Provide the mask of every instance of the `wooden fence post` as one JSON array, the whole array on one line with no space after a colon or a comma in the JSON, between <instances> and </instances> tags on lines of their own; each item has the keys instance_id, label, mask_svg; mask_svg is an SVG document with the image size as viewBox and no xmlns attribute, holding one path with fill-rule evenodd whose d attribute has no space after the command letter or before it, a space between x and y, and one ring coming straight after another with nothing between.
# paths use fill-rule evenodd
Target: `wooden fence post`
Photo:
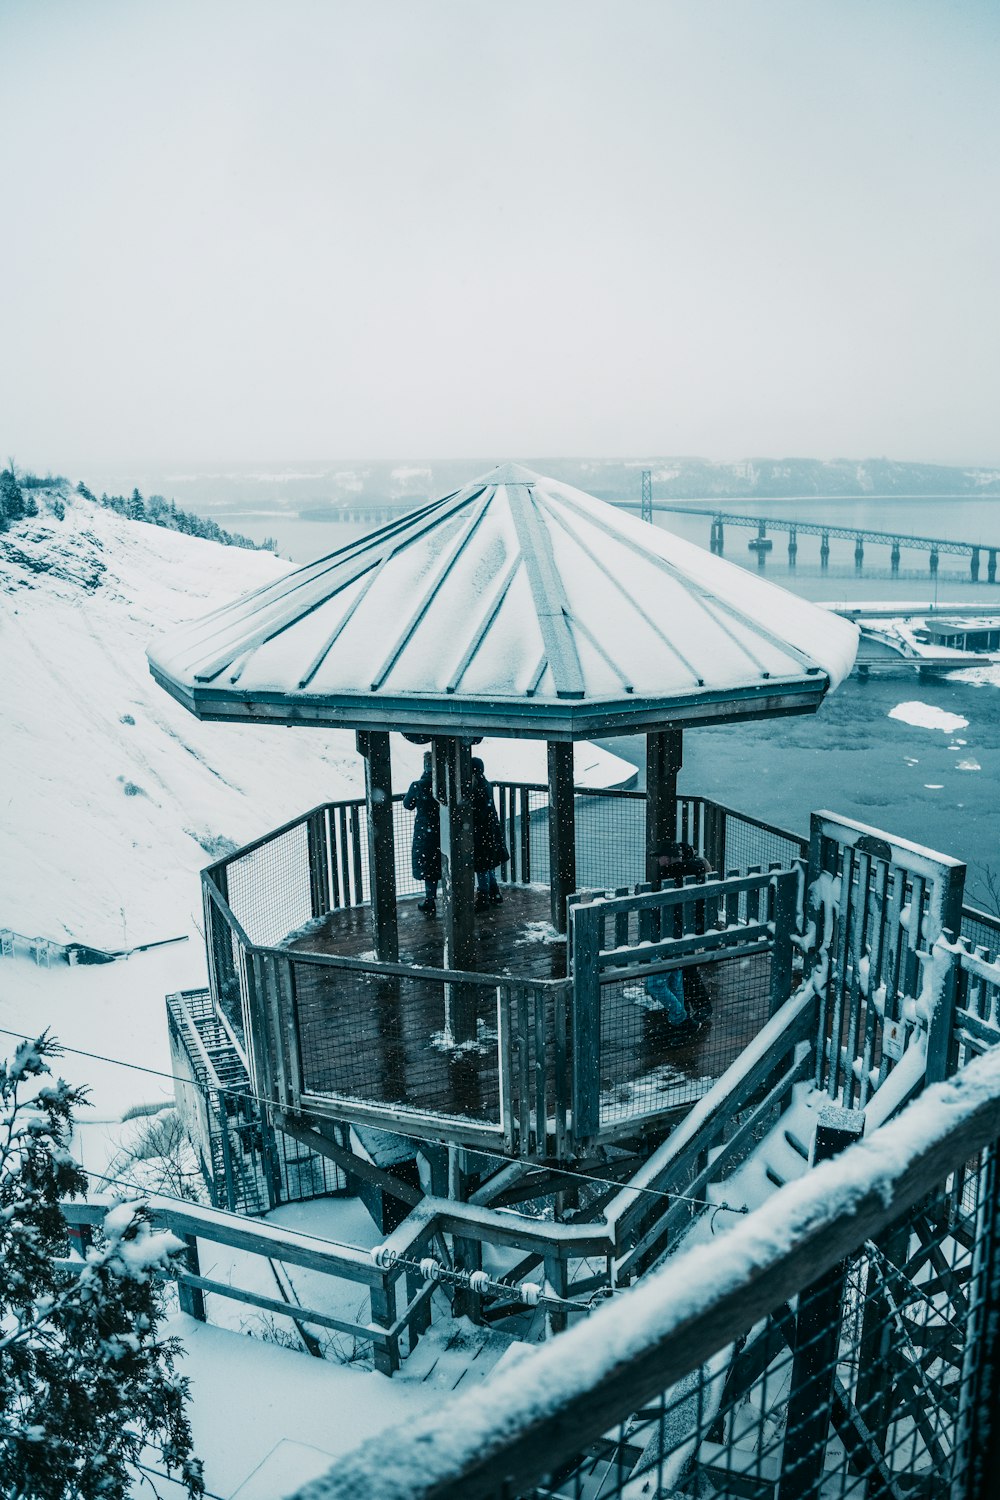
<instances>
[{"instance_id":1,"label":"wooden fence post","mask_svg":"<svg viewBox=\"0 0 1000 1500\"><path fill-rule=\"evenodd\" d=\"M597 913L584 904L576 904L571 909L571 939L573 959L572 1023L573 1049L572 1080L572 1111L573 1137L577 1145L597 1134L600 1122L600 1008L599 937Z\"/></svg>"},{"instance_id":2,"label":"wooden fence post","mask_svg":"<svg viewBox=\"0 0 1000 1500\"><path fill-rule=\"evenodd\" d=\"M951 1074L955 1051L954 1022L959 964L958 955L948 953L948 969L944 975L940 991L934 998L932 1011L929 1019L925 1073L925 1081L927 1085L943 1080ZM924 963L934 964L938 954L944 950L936 948Z\"/></svg>"},{"instance_id":3,"label":"wooden fence post","mask_svg":"<svg viewBox=\"0 0 1000 1500\"><path fill-rule=\"evenodd\" d=\"M371 1322L389 1331L396 1319L396 1302L395 1285L391 1271L386 1271L379 1286L373 1284L370 1288ZM375 1370L390 1377L399 1367L399 1348L397 1339L387 1342L380 1340L373 1343L373 1357Z\"/></svg>"},{"instance_id":4,"label":"wooden fence post","mask_svg":"<svg viewBox=\"0 0 1000 1500\"><path fill-rule=\"evenodd\" d=\"M769 1015L773 1016L790 996L793 960L793 947L792 940L797 923L797 902L798 874L795 870L780 873L772 877L774 892L773 914L774 942L771 959Z\"/></svg>"},{"instance_id":5,"label":"wooden fence post","mask_svg":"<svg viewBox=\"0 0 1000 1500\"><path fill-rule=\"evenodd\" d=\"M799 1294L796 1332L781 1470L777 1500L813 1500L819 1496L830 1424L848 1261L841 1261ZM814 1164L831 1159L861 1137L865 1125L862 1114L832 1107L822 1110L817 1127Z\"/></svg>"},{"instance_id":6,"label":"wooden fence post","mask_svg":"<svg viewBox=\"0 0 1000 1500\"><path fill-rule=\"evenodd\" d=\"M190 1286L182 1281L178 1281L178 1298L180 1311L201 1322L207 1321L206 1317L205 1298L203 1290L199 1287ZM184 1235L186 1249L179 1257L184 1269L192 1275L197 1276L201 1273L196 1236Z\"/></svg>"}]
</instances>

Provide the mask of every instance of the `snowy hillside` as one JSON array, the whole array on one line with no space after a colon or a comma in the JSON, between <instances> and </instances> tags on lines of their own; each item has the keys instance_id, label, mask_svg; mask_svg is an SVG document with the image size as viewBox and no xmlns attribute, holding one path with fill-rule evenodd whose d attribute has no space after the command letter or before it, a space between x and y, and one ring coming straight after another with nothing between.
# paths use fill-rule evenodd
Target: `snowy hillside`
<instances>
[{"instance_id":1,"label":"snowy hillside","mask_svg":"<svg viewBox=\"0 0 1000 1500\"><path fill-rule=\"evenodd\" d=\"M244 551L126 519L63 488L57 495L36 491L41 514L0 537L0 681L3 685L3 791L0 796L0 927L61 941L70 938L101 947L122 947L197 930L200 907L198 872L211 859L325 800L361 794L364 778L352 732L200 723L155 685L144 654L152 636L270 580L292 565L265 552ZM544 780L545 746L487 742L482 751L491 775ZM633 768L591 745L577 746L577 778L593 786L627 780ZM419 772L421 749L393 738L394 777L402 787ZM51 507L57 497L65 504L65 519L58 520Z\"/></svg>"},{"instance_id":2,"label":"snowy hillside","mask_svg":"<svg viewBox=\"0 0 1000 1500\"><path fill-rule=\"evenodd\" d=\"M77 495L64 495L65 519L58 521L41 493L39 516L0 538L0 680L3 684L4 795L0 847L0 924L25 933L116 947L191 931L199 906L198 871L226 840L239 844L317 802L357 792L360 771L351 736L318 732L308 735L199 723L158 689L149 675L144 651L152 634L267 581L289 565L268 554L229 548L118 516Z\"/></svg>"}]
</instances>

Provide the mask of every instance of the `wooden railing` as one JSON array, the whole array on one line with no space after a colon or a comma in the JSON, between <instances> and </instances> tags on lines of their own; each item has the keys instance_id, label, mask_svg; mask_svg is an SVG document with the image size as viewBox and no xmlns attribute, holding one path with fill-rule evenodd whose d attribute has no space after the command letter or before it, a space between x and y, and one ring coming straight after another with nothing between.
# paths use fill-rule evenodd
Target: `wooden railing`
<instances>
[{"instance_id":1,"label":"wooden railing","mask_svg":"<svg viewBox=\"0 0 1000 1500\"><path fill-rule=\"evenodd\" d=\"M691 1466L705 1468L712 1493L802 1497L820 1492L792 1462L791 1413L773 1394L790 1386L808 1397L808 1420L821 1479L825 1466L831 1493L945 1494L965 1500L989 1500L996 1473L982 1458L1000 1442L994 1347L1000 1214L996 1160L1000 1115L1000 1063L995 1055L981 1058L882 1132L878 1147L854 1146L840 1162L825 1164L720 1239L693 1249L556 1341L492 1380L488 1403L478 1390L455 1397L441 1409L345 1456L308 1490L312 1500L354 1500L373 1491L377 1475L392 1474L392 1495L407 1500L490 1500L538 1493L580 1493L577 1464L588 1451L604 1456L602 1493L619 1498L657 1488L664 1475L691 1476ZM918 1357L912 1343L890 1366L883 1345L905 1343L911 1326L951 1376L947 1394L925 1379L892 1397L906 1404L908 1438L893 1445L890 1424L899 1414L877 1415L895 1369L902 1375ZM936 1289L913 1285L905 1253L911 1231L934 1259ZM951 1185L968 1161L976 1164L974 1198L965 1213L955 1211ZM908 1297L917 1308L933 1299L928 1317L938 1330L903 1321ZM902 1246L895 1264L884 1251L890 1229ZM828 1324L805 1336L820 1305L828 1310ZM625 1425L644 1434L628 1453ZM803 1367L797 1350L823 1348ZM858 1317L857 1287L865 1287L864 1319ZM945 1346L938 1325L950 1329L953 1347ZM756 1384L756 1402L739 1406Z\"/></svg>"},{"instance_id":2,"label":"wooden railing","mask_svg":"<svg viewBox=\"0 0 1000 1500\"><path fill-rule=\"evenodd\" d=\"M405 1335L410 1350L429 1321L430 1285L399 1291L404 1268L376 1264L369 1251L333 1244L314 1236L199 1205L151 1194L143 1198L155 1227L170 1231L187 1244L186 1252L171 1261L168 1276L177 1283L181 1310L207 1322L206 1296L219 1296L289 1320L297 1326L316 1327L343 1334L371 1346L375 1368L389 1375L400 1366L400 1341ZM299 1267L367 1289L371 1316L367 1323L336 1316L288 1297L271 1297L261 1291L201 1274L198 1242L215 1244L285 1266ZM63 1202L62 1211L68 1225L77 1231L77 1245L102 1224L106 1213L120 1198L94 1197Z\"/></svg>"}]
</instances>

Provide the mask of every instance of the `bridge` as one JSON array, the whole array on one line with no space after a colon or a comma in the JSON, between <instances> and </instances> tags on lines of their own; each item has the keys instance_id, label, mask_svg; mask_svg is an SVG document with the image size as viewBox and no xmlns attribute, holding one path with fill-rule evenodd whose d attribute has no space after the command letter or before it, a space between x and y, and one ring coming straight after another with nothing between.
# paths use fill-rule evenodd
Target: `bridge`
<instances>
[{"instance_id":1,"label":"bridge","mask_svg":"<svg viewBox=\"0 0 1000 1500\"><path fill-rule=\"evenodd\" d=\"M749 544L758 552L759 564L763 566L768 548L755 545L769 540L769 532L788 533L789 564L795 566L799 534L820 536L820 567L828 566L831 538L853 540L855 565L859 569L863 566L865 542L890 548L890 565L893 575L899 572L902 549L929 552L929 570L932 577L937 574L941 553L968 557L971 582L979 582L982 553L986 553L986 581L992 584L997 582L997 557L1000 547L949 539L927 537L854 526L840 526L818 521L807 521L795 518L760 517L708 508L681 506L646 500L643 508L653 511L711 517L710 551L719 555L723 554L725 526L736 526L756 531L756 539ZM632 502L624 508L638 508Z\"/></svg>"}]
</instances>

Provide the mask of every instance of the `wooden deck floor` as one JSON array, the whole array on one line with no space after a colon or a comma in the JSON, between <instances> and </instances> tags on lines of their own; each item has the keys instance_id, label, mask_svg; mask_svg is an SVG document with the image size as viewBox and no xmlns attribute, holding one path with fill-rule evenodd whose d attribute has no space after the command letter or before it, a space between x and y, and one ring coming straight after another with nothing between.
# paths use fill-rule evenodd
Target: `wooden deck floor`
<instances>
[{"instance_id":1,"label":"wooden deck floor","mask_svg":"<svg viewBox=\"0 0 1000 1500\"><path fill-rule=\"evenodd\" d=\"M498 986L486 980L473 993L479 1041L460 1050L450 1044L447 987L433 979L385 977L306 963L293 965L305 1091L500 1125L498 1034ZM690 1043L678 1048L661 1011L652 1007L641 980L603 984L600 1084L602 1126L627 1129L629 1122L697 1100L749 1042L767 1019L769 961L767 956L705 964L684 980L687 1001L700 1003L710 1024ZM529 982L565 978L567 949L548 924L548 890L536 887L504 887L504 903L477 916L478 972ZM286 943L293 952L373 959L369 909L349 908L330 913L320 925ZM415 897L399 902L399 962L424 968L443 968L443 923L419 913ZM568 1078L553 1077L555 1010L552 994L540 984L527 1002L532 1022L544 1024L546 1055L546 1098L569 1097ZM522 1076L519 1033L524 1016L523 1002L511 1019L514 1090ZM531 1068L529 1108L535 1112L534 1048L529 1044Z\"/></svg>"}]
</instances>

